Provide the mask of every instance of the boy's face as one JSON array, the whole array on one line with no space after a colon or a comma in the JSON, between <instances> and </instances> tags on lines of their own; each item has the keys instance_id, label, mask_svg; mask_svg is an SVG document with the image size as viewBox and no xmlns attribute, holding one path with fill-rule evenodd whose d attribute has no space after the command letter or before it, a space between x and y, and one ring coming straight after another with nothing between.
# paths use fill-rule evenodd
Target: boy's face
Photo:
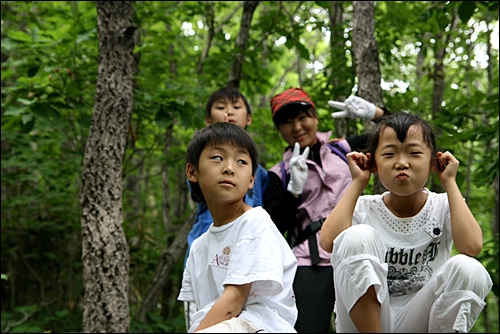
<instances>
[{"instance_id":1,"label":"boy's face","mask_svg":"<svg viewBox=\"0 0 500 334\"><path fill-rule=\"evenodd\" d=\"M381 134L379 140L379 144L375 152L374 157L376 165L376 171L382 184L394 194L402 196L407 196L419 191L426 185L431 169L431 150L423 138L421 127L414 125L409 128L404 143L400 142L394 129L390 127L385 128Z\"/></svg>"},{"instance_id":2,"label":"boy's face","mask_svg":"<svg viewBox=\"0 0 500 334\"><path fill-rule=\"evenodd\" d=\"M283 123L278 126L278 129L283 138L289 145L293 147L295 145L295 141L299 143L301 148L308 146L312 147L317 141L316 137L318 121L318 118L314 116L309 114L305 111L301 111L294 119L290 119Z\"/></svg>"},{"instance_id":3,"label":"boy's face","mask_svg":"<svg viewBox=\"0 0 500 334\"><path fill-rule=\"evenodd\" d=\"M244 102L240 97L235 101L231 101L228 99L220 99L216 101L212 104L210 113L210 117L206 118L206 122L207 126L213 124L221 122L228 122L233 123L239 126L244 129L252 124L252 118L248 111Z\"/></svg>"},{"instance_id":4,"label":"boy's face","mask_svg":"<svg viewBox=\"0 0 500 334\"><path fill-rule=\"evenodd\" d=\"M219 205L229 204L238 201L242 201L245 195L249 189L253 188L254 182L254 177L252 174L252 163L251 158L247 151L237 148L230 144L222 144L218 146L206 146L199 158L198 168L197 172L192 164L188 164L186 169L188 178L191 182L198 182L202 191L207 204L212 203Z\"/></svg>"}]
</instances>

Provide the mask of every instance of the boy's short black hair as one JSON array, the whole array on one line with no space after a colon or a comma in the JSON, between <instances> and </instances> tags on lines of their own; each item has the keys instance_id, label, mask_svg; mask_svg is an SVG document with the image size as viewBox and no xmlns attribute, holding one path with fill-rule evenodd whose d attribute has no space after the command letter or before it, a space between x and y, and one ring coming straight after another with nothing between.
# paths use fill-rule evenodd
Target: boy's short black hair
<instances>
[{"instance_id":1,"label":"boy's short black hair","mask_svg":"<svg viewBox=\"0 0 500 334\"><path fill-rule=\"evenodd\" d=\"M254 175L258 167L259 155L256 143L248 133L238 125L226 122L220 122L206 127L196 132L188 146L186 156L187 163L191 163L198 171L199 159L203 150L208 146L214 146L222 144L228 144L232 145L236 148L246 150L249 154L252 164L252 175ZM190 182L192 198L196 202L206 203L202 192L199 183Z\"/></svg>"},{"instance_id":2,"label":"boy's short black hair","mask_svg":"<svg viewBox=\"0 0 500 334\"><path fill-rule=\"evenodd\" d=\"M233 87L223 87L212 93L208 100L205 109L206 118L211 116L211 108L213 104L217 101L221 99L226 99L235 102L238 98L242 99L246 107L248 114L252 114L251 108L245 96L237 89Z\"/></svg>"},{"instance_id":3,"label":"boy's short black hair","mask_svg":"<svg viewBox=\"0 0 500 334\"><path fill-rule=\"evenodd\" d=\"M426 142L430 149L432 158L436 160L437 152L437 148L435 136L432 126L428 122L416 115L403 112L387 114L378 119L375 126L369 134L369 138L367 148L363 151L366 153L370 153L373 157L379 144L380 136L384 129L388 127L392 128L396 133L397 137L400 142L404 142L410 126L415 125L420 127L423 139ZM375 164L374 160L372 160L372 164Z\"/></svg>"}]
</instances>

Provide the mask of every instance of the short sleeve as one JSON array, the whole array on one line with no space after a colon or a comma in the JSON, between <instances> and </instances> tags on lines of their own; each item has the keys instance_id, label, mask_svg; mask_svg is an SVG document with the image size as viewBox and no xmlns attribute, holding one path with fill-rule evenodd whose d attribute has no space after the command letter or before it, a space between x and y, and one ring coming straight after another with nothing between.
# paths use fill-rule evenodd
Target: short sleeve
<instances>
[{"instance_id":1,"label":"short sleeve","mask_svg":"<svg viewBox=\"0 0 500 334\"><path fill-rule=\"evenodd\" d=\"M185 268L183 272L183 276L181 290L177 299L181 301L195 302L191 280L190 274L188 268L188 266L193 262L188 260L188 261Z\"/></svg>"},{"instance_id":2,"label":"short sleeve","mask_svg":"<svg viewBox=\"0 0 500 334\"><path fill-rule=\"evenodd\" d=\"M283 251L278 242L277 238L283 238L268 227L261 231L252 238L246 238L239 241L235 246L234 253L232 256L228 274L223 284L242 284L253 283L252 289L250 295L256 295L269 296L277 294L281 292L283 288L283 272L284 260Z\"/></svg>"}]
</instances>

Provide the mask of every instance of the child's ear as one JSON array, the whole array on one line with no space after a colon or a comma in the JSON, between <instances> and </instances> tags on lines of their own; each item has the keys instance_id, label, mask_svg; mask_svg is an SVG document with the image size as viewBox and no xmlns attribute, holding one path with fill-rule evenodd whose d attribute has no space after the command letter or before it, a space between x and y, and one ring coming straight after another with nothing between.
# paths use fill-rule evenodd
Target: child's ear
<instances>
[{"instance_id":1,"label":"child's ear","mask_svg":"<svg viewBox=\"0 0 500 334\"><path fill-rule=\"evenodd\" d=\"M247 118L246 127L250 126L252 123L252 114L248 113L247 116Z\"/></svg>"},{"instance_id":2,"label":"child's ear","mask_svg":"<svg viewBox=\"0 0 500 334\"><path fill-rule=\"evenodd\" d=\"M438 161L439 159L437 155L433 157L431 157L431 172L438 172L439 170L439 163Z\"/></svg>"},{"instance_id":3,"label":"child's ear","mask_svg":"<svg viewBox=\"0 0 500 334\"><path fill-rule=\"evenodd\" d=\"M370 153L366 153L366 157L368 158L368 163L369 169L372 174L377 174L377 168L375 162L376 161L372 158Z\"/></svg>"},{"instance_id":4,"label":"child's ear","mask_svg":"<svg viewBox=\"0 0 500 334\"><path fill-rule=\"evenodd\" d=\"M186 174L189 181L194 183L198 182L196 170L193 164L189 163L187 163L186 166Z\"/></svg>"},{"instance_id":5,"label":"child's ear","mask_svg":"<svg viewBox=\"0 0 500 334\"><path fill-rule=\"evenodd\" d=\"M250 182L248 188L248 190L252 189L254 186L254 184L255 176L251 176Z\"/></svg>"}]
</instances>

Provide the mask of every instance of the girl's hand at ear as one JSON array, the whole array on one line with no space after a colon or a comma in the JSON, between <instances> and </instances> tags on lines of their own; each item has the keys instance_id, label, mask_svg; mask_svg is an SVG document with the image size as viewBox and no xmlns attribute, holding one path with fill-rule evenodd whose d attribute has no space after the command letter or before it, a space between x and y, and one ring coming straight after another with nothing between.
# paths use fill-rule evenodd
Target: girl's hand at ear
<instances>
[{"instance_id":1,"label":"girl's hand at ear","mask_svg":"<svg viewBox=\"0 0 500 334\"><path fill-rule=\"evenodd\" d=\"M346 155L348 162L353 181L357 181L362 183L365 188L368 183L371 175L369 161L370 163L370 157L369 153L366 155L362 153L358 152L351 152Z\"/></svg>"},{"instance_id":2,"label":"girl's hand at ear","mask_svg":"<svg viewBox=\"0 0 500 334\"><path fill-rule=\"evenodd\" d=\"M458 169L459 165L459 161L448 151L444 152L446 153L438 152L437 155L438 168L438 173L441 183L445 189L450 182L456 182L456 176Z\"/></svg>"}]
</instances>

